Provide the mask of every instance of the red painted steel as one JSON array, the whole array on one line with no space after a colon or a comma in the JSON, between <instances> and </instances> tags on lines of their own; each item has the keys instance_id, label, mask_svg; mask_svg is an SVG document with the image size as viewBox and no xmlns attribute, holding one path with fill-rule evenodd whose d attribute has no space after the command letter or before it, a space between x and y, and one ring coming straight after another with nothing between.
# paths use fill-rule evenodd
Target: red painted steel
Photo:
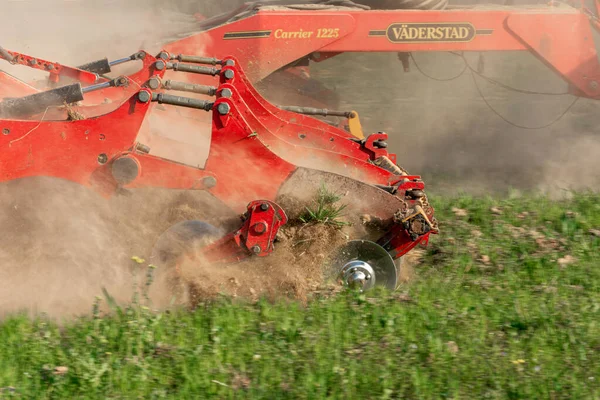
<instances>
[{"instance_id":1,"label":"red painted steel","mask_svg":"<svg viewBox=\"0 0 600 400\"><path fill-rule=\"evenodd\" d=\"M36 89L22 81L0 70L0 100L4 98L13 97L18 97L25 96L36 93L38 91Z\"/></svg>"},{"instance_id":2,"label":"red painted steel","mask_svg":"<svg viewBox=\"0 0 600 400\"><path fill-rule=\"evenodd\" d=\"M209 245L202 248L197 256L211 263L220 262L232 262L239 261L252 255L260 257L265 257L272 253L273 249L273 244L280 227L286 224L288 220L287 216L282 208L277 204L273 202L264 200L258 200L250 203L244 216L244 221L242 227L238 230L229 234Z\"/></svg>"},{"instance_id":3,"label":"red painted steel","mask_svg":"<svg viewBox=\"0 0 600 400\"><path fill-rule=\"evenodd\" d=\"M50 75L50 80L53 82L58 82L63 78L71 78L85 83L92 84L96 82L98 78L96 74L76 68L62 65L58 63L41 59L17 52L11 51L6 51L14 58L10 63L23 65L32 68L48 72Z\"/></svg>"},{"instance_id":4,"label":"red painted steel","mask_svg":"<svg viewBox=\"0 0 600 400\"><path fill-rule=\"evenodd\" d=\"M218 58L234 55L252 82L258 81L293 62L306 57L319 61L343 52L415 52L438 51L529 51L547 63L562 77L570 83L584 96L596 98L600 95L597 89L590 87L590 82L600 75L600 64L593 44L591 24L588 16L574 8L540 6L527 8L489 7L436 11L414 10L324 10L316 11L259 9L254 15L221 25L169 44L164 47L173 54L188 54L201 47L204 54ZM433 27L445 24L465 24L473 33L471 40L409 41L399 41L394 38L393 28L404 24L428 24ZM296 36L292 38L283 38L281 32L294 32L313 33L308 37ZM265 32L263 36L245 37L234 37L243 32ZM327 30L325 37L317 37L323 29ZM193 77L194 81L207 81L199 77ZM548 45L554 50L550 55L547 51ZM391 39L386 33L391 28Z\"/></svg>"}]
</instances>

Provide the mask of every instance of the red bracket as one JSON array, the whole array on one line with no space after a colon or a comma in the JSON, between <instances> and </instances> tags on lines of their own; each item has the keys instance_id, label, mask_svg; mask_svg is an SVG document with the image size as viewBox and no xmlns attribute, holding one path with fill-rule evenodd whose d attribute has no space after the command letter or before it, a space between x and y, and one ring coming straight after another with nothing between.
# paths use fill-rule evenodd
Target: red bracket
<instances>
[{"instance_id":1,"label":"red bracket","mask_svg":"<svg viewBox=\"0 0 600 400\"><path fill-rule=\"evenodd\" d=\"M31 68L45 71L49 73L50 75L49 79L53 82L59 82L59 77L63 76L78 80L85 83L92 84L96 82L97 78L96 74L75 68L66 66L53 62L30 56L22 53L11 51L6 51L14 57L11 63L27 66Z\"/></svg>"},{"instance_id":2,"label":"red bracket","mask_svg":"<svg viewBox=\"0 0 600 400\"><path fill-rule=\"evenodd\" d=\"M375 145L375 142L384 141L388 140L388 134L382 132L374 133L369 135L365 140L364 147L370 155L371 161L383 156L388 157L390 156L386 148L382 148ZM392 162L396 162L394 154L394 158L393 160L390 158Z\"/></svg>"},{"instance_id":3,"label":"red bracket","mask_svg":"<svg viewBox=\"0 0 600 400\"><path fill-rule=\"evenodd\" d=\"M287 216L282 208L274 202L265 200L258 200L250 203L244 216L244 223L242 227L235 232L229 234L212 244L203 248L200 256L210 262L232 262L239 261L252 255L261 257L268 256L273 250L273 243L280 227L285 224L288 220Z\"/></svg>"},{"instance_id":4,"label":"red bracket","mask_svg":"<svg viewBox=\"0 0 600 400\"><path fill-rule=\"evenodd\" d=\"M420 244L424 246L428 243L430 234L435 232L428 232L421 236L420 236L413 240L405 228L399 224L396 224L388 233L377 242L379 244L391 255L394 260L401 257Z\"/></svg>"}]
</instances>

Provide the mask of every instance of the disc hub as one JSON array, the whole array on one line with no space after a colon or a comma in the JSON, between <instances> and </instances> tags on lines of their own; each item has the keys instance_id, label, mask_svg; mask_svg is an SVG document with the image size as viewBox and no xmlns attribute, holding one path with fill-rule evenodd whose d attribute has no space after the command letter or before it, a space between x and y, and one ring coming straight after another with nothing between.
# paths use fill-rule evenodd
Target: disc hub
<instances>
[{"instance_id":1,"label":"disc hub","mask_svg":"<svg viewBox=\"0 0 600 400\"><path fill-rule=\"evenodd\" d=\"M376 282L374 269L367 263L360 260L356 260L345 264L341 271L341 278L344 285L361 291L365 291L370 289L374 286Z\"/></svg>"}]
</instances>

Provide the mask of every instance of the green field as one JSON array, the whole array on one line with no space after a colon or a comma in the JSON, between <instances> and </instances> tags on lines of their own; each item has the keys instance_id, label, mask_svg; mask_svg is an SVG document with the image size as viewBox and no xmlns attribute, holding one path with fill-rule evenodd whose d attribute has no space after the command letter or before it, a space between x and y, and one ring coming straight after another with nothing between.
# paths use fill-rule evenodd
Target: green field
<instances>
[{"instance_id":1,"label":"green field","mask_svg":"<svg viewBox=\"0 0 600 400\"><path fill-rule=\"evenodd\" d=\"M195 312L156 313L135 304L117 309L112 317L92 313L89 317L58 326L41 318L34 321L19 315L0 322L0 398L103 398L117 399L190 398L393 399L600 399L600 195L576 194L569 200L553 201L540 197L510 197L500 200L465 197L433 199L443 234L433 238L411 280L394 293L343 293L336 296L319 295L304 305L292 301L247 303L223 299L199 307Z\"/></svg>"}]
</instances>

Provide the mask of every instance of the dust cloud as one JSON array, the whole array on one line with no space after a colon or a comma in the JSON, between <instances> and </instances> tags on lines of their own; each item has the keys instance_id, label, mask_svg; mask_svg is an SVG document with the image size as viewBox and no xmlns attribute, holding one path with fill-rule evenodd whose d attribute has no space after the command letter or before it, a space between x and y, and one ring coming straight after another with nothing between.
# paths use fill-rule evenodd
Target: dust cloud
<instances>
[{"instance_id":1,"label":"dust cloud","mask_svg":"<svg viewBox=\"0 0 600 400\"><path fill-rule=\"evenodd\" d=\"M146 0L108 0L86 1L42 0L13 1L9 0L3 3L2 13L4 22L0 28L1 45L7 49L19 51L39 57L69 65L80 65L106 56L110 60L126 57L143 48L153 54L161 49L162 44L175 40L180 32L194 32L200 18L211 16L227 8L228 2L195 1L181 0L172 1ZM15 67L9 71L18 75L22 72L32 72L26 68ZM7 64L3 62L2 69L6 69Z\"/></svg>"},{"instance_id":2,"label":"dust cloud","mask_svg":"<svg viewBox=\"0 0 600 400\"><path fill-rule=\"evenodd\" d=\"M96 295L102 296L102 287L119 301L130 301L133 287L144 278L153 248L161 233L177 222L192 219L200 219L218 226L226 225L235 216L207 193L148 189L120 195L109 199L103 198L90 189L74 183L52 178L31 178L16 180L0 185L0 223L6 235L0 249L0 315L22 311L43 312L53 317L68 317L89 312ZM146 262L139 264L131 260L133 256L146 258Z\"/></svg>"},{"instance_id":3,"label":"dust cloud","mask_svg":"<svg viewBox=\"0 0 600 400\"><path fill-rule=\"evenodd\" d=\"M209 205L213 199L196 199L204 194L152 190L107 200L88 189L72 183L48 178L18 180L0 184L0 223L6 235L0 250L0 316L24 310L34 313L46 313L53 317L68 317L90 311L94 296L101 295L103 286L119 300L129 300L136 277L143 274L130 257L148 255L159 234L174 223L187 219L201 218L216 223L215 218L222 218L222 204ZM194 30L199 19L192 14L200 12L205 16L220 12L226 3L179 1L166 3L161 1L123 0L79 1L31 0L4 2L2 12L4 22L0 27L1 47L65 64L78 65L107 56L109 60L125 57L141 49L156 52L178 32ZM28 68L10 65L2 60L0 69L27 81L46 78L44 74ZM203 155L195 159L186 156L182 161L191 164L203 164ZM171 123L170 128L182 132L182 127Z\"/></svg>"},{"instance_id":4,"label":"dust cloud","mask_svg":"<svg viewBox=\"0 0 600 400\"><path fill-rule=\"evenodd\" d=\"M424 76L411 62L411 72L405 73L395 54L343 54L325 62L313 64L312 76L326 84L340 96L342 109L358 110L366 132L386 131L389 135L390 151L398 153L398 163L409 171L423 175L430 193L466 192L479 194L505 192L510 189L541 192L552 195L562 195L567 190L598 190L600 186L600 138L595 131L600 104L593 100L580 98L561 119L543 129L523 129L503 121L486 104L480 95L469 71L459 75L464 67L462 58L446 53L415 53L414 57L423 72L438 79L452 79L447 81L436 81ZM477 83L484 97L495 110L514 124L530 127L544 126L556 120L574 101L573 96L530 95L508 91L477 77ZM484 74L513 87L534 91L559 93L567 91L567 84L530 54L517 52L484 53ZM475 69L479 62L479 52L465 55L470 65ZM344 75L336 74L343 69Z\"/></svg>"}]
</instances>

